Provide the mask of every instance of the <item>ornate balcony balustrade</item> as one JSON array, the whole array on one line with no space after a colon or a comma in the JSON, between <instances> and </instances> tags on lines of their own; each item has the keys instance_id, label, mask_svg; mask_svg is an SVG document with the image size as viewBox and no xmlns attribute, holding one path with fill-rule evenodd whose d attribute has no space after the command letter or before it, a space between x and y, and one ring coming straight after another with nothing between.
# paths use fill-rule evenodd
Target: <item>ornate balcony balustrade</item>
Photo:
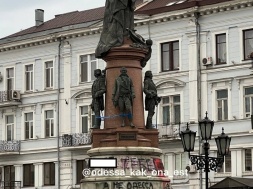
<instances>
[{"instance_id":1,"label":"ornate balcony balustrade","mask_svg":"<svg viewBox=\"0 0 253 189\"><path fill-rule=\"evenodd\" d=\"M91 134L89 133L77 133L73 134L66 134L62 136L62 147L78 146L81 145L87 145L91 144Z\"/></svg>"},{"instance_id":2,"label":"ornate balcony balustrade","mask_svg":"<svg viewBox=\"0 0 253 189\"><path fill-rule=\"evenodd\" d=\"M17 105L21 104L20 97L21 97L20 92L21 91L13 90L9 90L5 91L0 91L0 107L4 107L12 105Z\"/></svg>"},{"instance_id":3,"label":"ornate balcony balustrade","mask_svg":"<svg viewBox=\"0 0 253 189\"><path fill-rule=\"evenodd\" d=\"M0 184L0 189L21 189L21 181L11 181L7 182L5 181L1 181Z\"/></svg>"},{"instance_id":4,"label":"ornate balcony balustrade","mask_svg":"<svg viewBox=\"0 0 253 189\"><path fill-rule=\"evenodd\" d=\"M20 150L20 142L19 140L7 141L0 140L0 152L19 152Z\"/></svg>"},{"instance_id":5,"label":"ornate balcony balustrade","mask_svg":"<svg viewBox=\"0 0 253 189\"><path fill-rule=\"evenodd\" d=\"M167 124L160 124L160 125L158 124L157 128L159 132L159 138L161 139L172 138L179 137L179 134L180 130L186 129L184 128L186 127L178 124L165 125Z\"/></svg>"},{"instance_id":6,"label":"ornate balcony balustrade","mask_svg":"<svg viewBox=\"0 0 253 189\"><path fill-rule=\"evenodd\" d=\"M10 101L11 97L10 99L11 94L10 96L11 92L10 94L11 91L0 91L0 102L3 102Z\"/></svg>"}]
</instances>

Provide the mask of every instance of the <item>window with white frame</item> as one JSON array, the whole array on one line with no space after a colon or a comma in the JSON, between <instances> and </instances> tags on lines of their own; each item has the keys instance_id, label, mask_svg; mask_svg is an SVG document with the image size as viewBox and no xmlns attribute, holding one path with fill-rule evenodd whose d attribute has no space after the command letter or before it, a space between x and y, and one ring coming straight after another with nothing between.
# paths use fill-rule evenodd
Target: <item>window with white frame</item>
<instances>
[{"instance_id":1,"label":"window with white frame","mask_svg":"<svg viewBox=\"0 0 253 189\"><path fill-rule=\"evenodd\" d=\"M244 60L251 59L250 56L250 55L253 51L253 29L248 29L250 30L245 30L243 31L243 35L244 51Z\"/></svg>"},{"instance_id":2,"label":"window with white frame","mask_svg":"<svg viewBox=\"0 0 253 189\"><path fill-rule=\"evenodd\" d=\"M179 41L173 41L169 42L163 43L161 45L161 59L162 63L161 65L163 73L165 71L179 70Z\"/></svg>"},{"instance_id":3,"label":"window with white frame","mask_svg":"<svg viewBox=\"0 0 253 189\"><path fill-rule=\"evenodd\" d=\"M53 88L53 81L54 83L53 78L53 61L47 61L49 62L45 62L45 87L48 88Z\"/></svg>"},{"instance_id":4,"label":"window with white frame","mask_svg":"<svg viewBox=\"0 0 253 189\"><path fill-rule=\"evenodd\" d=\"M14 68L7 68L6 71L6 80L7 84L6 82L7 90L8 91L15 89L14 88Z\"/></svg>"},{"instance_id":5,"label":"window with white frame","mask_svg":"<svg viewBox=\"0 0 253 189\"><path fill-rule=\"evenodd\" d=\"M6 137L7 141L11 141L14 140L14 115L6 115L5 120L6 118L5 122L6 120Z\"/></svg>"},{"instance_id":6,"label":"window with white frame","mask_svg":"<svg viewBox=\"0 0 253 189\"><path fill-rule=\"evenodd\" d=\"M174 95L170 96L167 96L162 98L162 109L163 121L163 125L167 125L176 124L180 123L181 116L180 115L180 95Z\"/></svg>"},{"instance_id":7,"label":"window with white frame","mask_svg":"<svg viewBox=\"0 0 253 189\"><path fill-rule=\"evenodd\" d=\"M217 120L219 121L223 120L227 120L228 118L228 90L226 89L222 89L224 90L217 90L216 92L217 108Z\"/></svg>"},{"instance_id":8,"label":"window with white frame","mask_svg":"<svg viewBox=\"0 0 253 189\"><path fill-rule=\"evenodd\" d=\"M80 82L85 82L95 80L95 78L94 73L93 75L95 69L97 69L97 60L95 56L95 54L92 54L88 55L81 55L80 58Z\"/></svg>"},{"instance_id":9,"label":"window with white frame","mask_svg":"<svg viewBox=\"0 0 253 189\"><path fill-rule=\"evenodd\" d=\"M32 91L33 89L33 64L29 64L31 65L26 65L25 68L25 87L26 91Z\"/></svg>"},{"instance_id":10,"label":"window with white frame","mask_svg":"<svg viewBox=\"0 0 253 189\"><path fill-rule=\"evenodd\" d=\"M226 34L219 34L217 35L216 36L216 64L226 64L227 60L226 59Z\"/></svg>"},{"instance_id":11,"label":"window with white frame","mask_svg":"<svg viewBox=\"0 0 253 189\"><path fill-rule=\"evenodd\" d=\"M81 128L81 132L84 133L88 133L89 129L89 125L92 126L95 122L95 115L90 113L93 111L91 111L91 107L89 106L81 106L80 108Z\"/></svg>"},{"instance_id":12,"label":"window with white frame","mask_svg":"<svg viewBox=\"0 0 253 189\"><path fill-rule=\"evenodd\" d=\"M217 171L218 172L220 173L231 172L231 154L228 154L230 155L224 156L224 162L222 166L222 168L218 168ZM219 154L218 156L220 157Z\"/></svg>"},{"instance_id":13,"label":"window with white frame","mask_svg":"<svg viewBox=\"0 0 253 189\"><path fill-rule=\"evenodd\" d=\"M179 171L181 170L185 170L185 168L188 162L186 161L188 157L187 158L187 153L182 153L178 154L175 154L175 170Z\"/></svg>"},{"instance_id":14,"label":"window with white frame","mask_svg":"<svg viewBox=\"0 0 253 189\"><path fill-rule=\"evenodd\" d=\"M246 118L251 116L253 113L253 87L247 87L245 88L244 89L244 110L245 114L244 112L244 117L246 117Z\"/></svg>"},{"instance_id":15,"label":"window with white frame","mask_svg":"<svg viewBox=\"0 0 253 189\"><path fill-rule=\"evenodd\" d=\"M45 137L53 137L54 135L54 111L52 110L48 110L46 111L45 112Z\"/></svg>"},{"instance_id":16,"label":"window with white frame","mask_svg":"<svg viewBox=\"0 0 253 189\"><path fill-rule=\"evenodd\" d=\"M25 139L33 139L33 112L28 112L30 113L26 113L24 114L25 120Z\"/></svg>"},{"instance_id":17,"label":"window with white frame","mask_svg":"<svg viewBox=\"0 0 253 189\"><path fill-rule=\"evenodd\" d=\"M244 150L245 156L245 171L252 171L252 149L246 149Z\"/></svg>"}]
</instances>

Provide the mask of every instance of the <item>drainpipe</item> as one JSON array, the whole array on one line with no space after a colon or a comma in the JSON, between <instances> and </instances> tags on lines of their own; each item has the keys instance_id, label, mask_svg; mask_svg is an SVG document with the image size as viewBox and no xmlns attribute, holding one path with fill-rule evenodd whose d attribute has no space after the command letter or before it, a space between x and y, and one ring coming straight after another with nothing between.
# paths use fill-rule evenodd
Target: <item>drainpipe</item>
<instances>
[{"instance_id":1,"label":"drainpipe","mask_svg":"<svg viewBox=\"0 0 253 189\"><path fill-rule=\"evenodd\" d=\"M194 14L195 20L196 30L197 48L197 82L197 86L198 90L197 94L198 104L198 120L201 120L201 111L202 113L201 106L201 68L200 51L200 27L199 20L200 14L199 12L195 12ZM202 145L200 136L198 137L199 141L199 154L200 156L201 152ZM200 184L200 189L202 189L202 171L200 171L200 176L199 174L200 179L199 186ZM198 133L200 133L199 129L198 128Z\"/></svg>"},{"instance_id":2,"label":"drainpipe","mask_svg":"<svg viewBox=\"0 0 253 189\"><path fill-rule=\"evenodd\" d=\"M148 38L151 39L151 33L150 33L150 29L151 27L150 27L150 18L149 18L149 20L148 20ZM150 16L149 16L150 17Z\"/></svg>"},{"instance_id":3,"label":"drainpipe","mask_svg":"<svg viewBox=\"0 0 253 189\"><path fill-rule=\"evenodd\" d=\"M58 39L59 43L58 48L58 83L57 100L57 154L58 170L58 189L60 189L60 130L59 132L60 127L59 123L60 119L59 120L60 114L60 103L59 105L60 101L60 70L61 54L61 50L62 40L60 36Z\"/></svg>"}]
</instances>

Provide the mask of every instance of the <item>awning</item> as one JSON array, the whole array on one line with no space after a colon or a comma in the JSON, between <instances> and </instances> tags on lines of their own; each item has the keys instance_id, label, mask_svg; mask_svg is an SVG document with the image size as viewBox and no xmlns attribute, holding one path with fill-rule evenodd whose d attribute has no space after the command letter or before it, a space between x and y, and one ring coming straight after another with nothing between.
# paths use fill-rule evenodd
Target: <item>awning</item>
<instances>
[{"instance_id":1,"label":"awning","mask_svg":"<svg viewBox=\"0 0 253 189\"><path fill-rule=\"evenodd\" d=\"M253 178L248 178L232 177L228 177L224 179L218 183L210 187L210 189L253 189Z\"/></svg>"}]
</instances>

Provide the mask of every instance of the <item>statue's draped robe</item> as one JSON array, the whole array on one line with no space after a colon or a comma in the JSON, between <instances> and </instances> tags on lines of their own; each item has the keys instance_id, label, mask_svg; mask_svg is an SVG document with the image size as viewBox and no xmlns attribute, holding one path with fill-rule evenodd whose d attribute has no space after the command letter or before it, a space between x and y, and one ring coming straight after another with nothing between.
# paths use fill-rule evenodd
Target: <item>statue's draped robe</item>
<instances>
[{"instance_id":1,"label":"statue's draped robe","mask_svg":"<svg viewBox=\"0 0 253 189\"><path fill-rule=\"evenodd\" d=\"M101 58L106 55L107 52L113 47L121 46L123 43L124 36L128 35L127 34L127 28L133 30L134 28L134 14L135 0L107 0L106 5L103 24L103 30L101 34L100 40L96 49L96 50L95 54L97 58Z\"/></svg>"}]
</instances>

